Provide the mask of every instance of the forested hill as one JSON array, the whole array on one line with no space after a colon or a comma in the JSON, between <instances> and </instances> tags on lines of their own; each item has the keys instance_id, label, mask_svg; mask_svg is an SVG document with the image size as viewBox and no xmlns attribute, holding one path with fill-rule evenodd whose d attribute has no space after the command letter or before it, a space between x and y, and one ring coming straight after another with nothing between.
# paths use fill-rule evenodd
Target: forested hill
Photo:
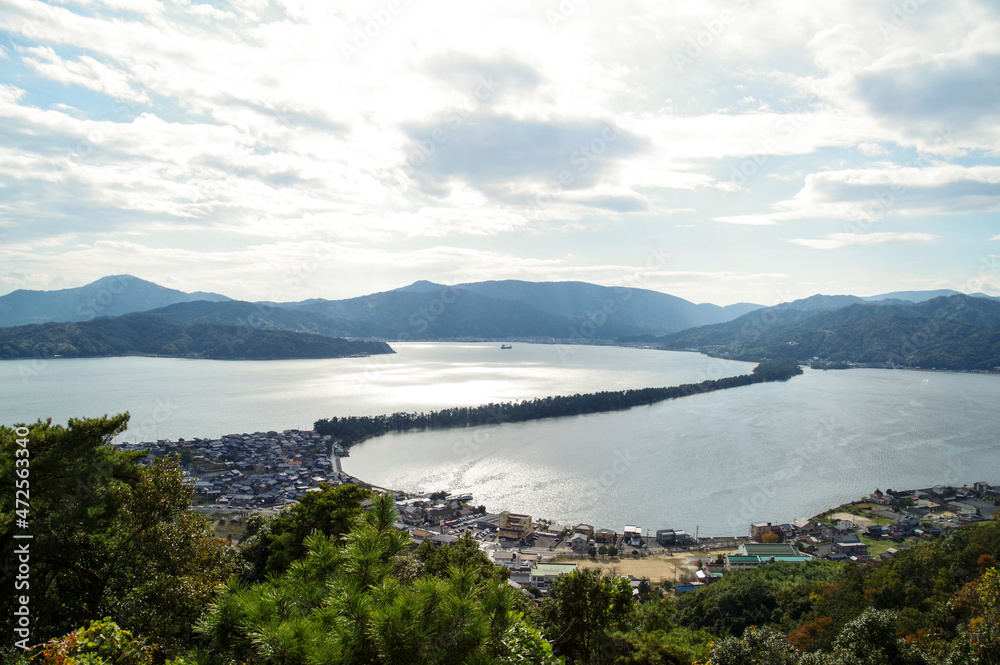
<instances>
[{"instance_id":1,"label":"forested hill","mask_svg":"<svg viewBox=\"0 0 1000 665\"><path fill-rule=\"evenodd\" d=\"M636 389L549 397L530 400L445 409L426 413L411 413L399 412L388 415L336 417L315 421L314 428L319 434L330 435L343 446L350 446L368 438L385 434L420 429L440 429L533 420L619 410L697 394L769 381L783 381L803 372L797 364L784 361L767 361L761 363L749 374L670 387Z\"/></svg>"},{"instance_id":2,"label":"forested hill","mask_svg":"<svg viewBox=\"0 0 1000 665\"><path fill-rule=\"evenodd\" d=\"M129 355L153 355L175 357L217 359L264 359L331 358L392 353L391 347L383 342L349 340L281 330L270 330L214 324L183 325L147 314L130 314L122 317L98 319L74 324L52 323L0 328L0 358L95 357Z\"/></svg>"},{"instance_id":3,"label":"forested hill","mask_svg":"<svg viewBox=\"0 0 1000 665\"><path fill-rule=\"evenodd\" d=\"M969 370L992 370L1000 365L1000 302L988 298L954 295L916 303L893 301L885 303L858 303L817 309L816 304L799 301L752 312L727 323L703 327L657 338L630 338L621 341L642 341L666 349L693 349L716 356L752 361L768 358L789 358L804 362L817 357L824 360L930 369Z\"/></svg>"}]
</instances>

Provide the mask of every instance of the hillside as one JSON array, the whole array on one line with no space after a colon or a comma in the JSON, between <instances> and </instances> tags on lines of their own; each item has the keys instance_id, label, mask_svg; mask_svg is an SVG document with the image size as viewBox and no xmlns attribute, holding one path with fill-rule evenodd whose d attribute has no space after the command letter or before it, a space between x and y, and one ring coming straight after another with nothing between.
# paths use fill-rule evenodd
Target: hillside
<instances>
[{"instance_id":1,"label":"hillside","mask_svg":"<svg viewBox=\"0 0 1000 665\"><path fill-rule=\"evenodd\" d=\"M991 370L1000 365L1000 302L987 298L953 295L915 303L898 300L854 303L838 307L840 300L827 300L828 308L821 307L824 301L813 298L752 312L730 322L700 328L645 341L667 349L694 349L715 355L744 360L757 360L769 357L792 358L804 362L816 358L843 362L957 370Z\"/></svg>"},{"instance_id":2,"label":"hillside","mask_svg":"<svg viewBox=\"0 0 1000 665\"><path fill-rule=\"evenodd\" d=\"M309 333L331 337L343 337L358 338L371 337L388 338L392 336L392 330L377 324L331 317L313 312L261 303L232 300L224 302L199 301L179 303L145 312L183 325L200 324L211 324L232 325L267 330L283 330Z\"/></svg>"},{"instance_id":3,"label":"hillside","mask_svg":"<svg viewBox=\"0 0 1000 665\"><path fill-rule=\"evenodd\" d=\"M727 321L761 307L755 304L741 303L724 307L712 304L696 304L682 298L647 289L603 286L581 282L532 282L512 280L459 284L454 288L500 299L521 301L540 311L567 318L578 327L588 321L599 325L598 334L603 337L630 333L626 331L642 331L652 334L663 334L698 326Z\"/></svg>"},{"instance_id":4,"label":"hillside","mask_svg":"<svg viewBox=\"0 0 1000 665\"><path fill-rule=\"evenodd\" d=\"M220 302L229 299L219 294L199 292L189 293L160 286L154 283L128 275L115 275L101 278L85 286L51 291L18 290L0 297L0 327L51 322L75 322L110 316L116 316L163 307L174 303L201 300Z\"/></svg>"},{"instance_id":5,"label":"hillside","mask_svg":"<svg viewBox=\"0 0 1000 665\"><path fill-rule=\"evenodd\" d=\"M415 339L428 340L465 337L486 338L521 337L572 338L572 321L560 316L540 311L521 301L499 299L464 290L442 287L441 290L416 291L396 290L343 300L313 300L281 305L293 311L319 314L328 317L353 321L379 331L388 339Z\"/></svg>"},{"instance_id":6,"label":"hillside","mask_svg":"<svg viewBox=\"0 0 1000 665\"><path fill-rule=\"evenodd\" d=\"M311 334L202 323L185 326L148 314L131 314L120 317L100 319L78 323L52 323L0 328L0 359L22 358L91 357L129 355L152 355L174 357L218 359L263 359L330 358L392 353L392 349L383 342L352 341Z\"/></svg>"}]
</instances>

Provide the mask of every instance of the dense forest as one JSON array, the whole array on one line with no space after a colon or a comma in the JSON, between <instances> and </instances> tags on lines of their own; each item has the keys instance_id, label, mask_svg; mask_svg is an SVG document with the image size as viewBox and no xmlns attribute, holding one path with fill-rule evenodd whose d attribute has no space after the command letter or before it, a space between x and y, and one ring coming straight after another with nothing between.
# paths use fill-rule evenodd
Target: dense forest
<instances>
[{"instance_id":1,"label":"dense forest","mask_svg":"<svg viewBox=\"0 0 1000 665\"><path fill-rule=\"evenodd\" d=\"M332 437L343 446L350 446L371 437L419 429L455 428L605 412L652 404L666 400L769 381L784 381L803 372L796 363L782 360L763 361L748 374L670 387L635 389L539 398L517 402L492 403L475 407L458 407L429 412L414 413L398 412L389 415L336 417L315 421L314 430Z\"/></svg>"},{"instance_id":2,"label":"dense forest","mask_svg":"<svg viewBox=\"0 0 1000 665\"><path fill-rule=\"evenodd\" d=\"M207 323L184 325L150 314L130 314L114 318L102 318L79 323L49 323L0 328L0 359L17 358L85 357L140 355L216 359L262 359L329 358L392 353L388 343L373 341L357 341L282 330L272 330Z\"/></svg>"},{"instance_id":3,"label":"dense forest","mask_svg":"<svg viewBox=\"0 0 1000 665\"><path fill-rule=\"evenodd\" d=\"M626 579L586 569L560 576L540 603L507 583L508 569L493 565L471 537L438 548L426 542L418 547L392 525L397 518L392 498L352 485L322 487L275 516L255 515L237 546L214 537L207 519L187 509L194 495L176 460L159 459L150 466L139 465L143 453L125 452L106 444L127 426L128 414L52 425L49 421L0 430L0 477L9 488L19 479L30 481L30 510L15 505L12 491L0 498L0 537L7 553L30 550L17 572L23 595L0 594L7 641L0 649L0 661L14 665L424 665L504 665L517 663L579 665L983 665L1000 663L1000 519L966 526L933 541L902 550L886 561L863 564L841 562L771 563L751 571L733 572L704 589L676 597L669 586L640 582L637 596Z\"/></svg>"}]
</instances>

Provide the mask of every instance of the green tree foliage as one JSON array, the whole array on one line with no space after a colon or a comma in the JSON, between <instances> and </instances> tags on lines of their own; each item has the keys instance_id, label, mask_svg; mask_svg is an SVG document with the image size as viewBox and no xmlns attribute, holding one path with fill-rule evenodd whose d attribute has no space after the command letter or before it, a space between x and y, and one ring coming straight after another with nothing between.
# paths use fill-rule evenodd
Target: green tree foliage
<instances>
[{"instance_id":1,"label":"green tree foliage","mask_svg":"<svg viewBox=\"0 0 1000 665\"><path fill-rule=\"evenodd\" d=\"M410 581L396 577L400 559L406 557L408 538L393 528L396 515L390 496L377 497L372 510L357 518L342 541L317 533L306 538L307 556L292 563L286 573L249 586L232 580L197 627L218 659L257 664L305 665L309 663L399 665L470 663L492 664L522 662L553 663L551 648L517 610L519 592L473 566L451 567L444 576L423 574Z\"/></svg>"},{"instance_id":2,"label":"green tree foliage","mask_svg":"<svg viewBox=\"0 0 1000 665\"><path fill-rule=\"evenodd\" d=\"M278 573L285 571L293 561L304 556L306 552L305 541L308 535L315 531L336 539L346 536L355 520L362 512L361 503L370 497L369 490L350 484L335 486L321 484L319 490L306 493L298 503L283 511L271 521L267 528L265 570L257 573L252 579L258 580L262 578L261 572ZM252 560L258 565L264 555L257 553ZM255 534L260 532L264 525L254 525Z\"/></svg>"},{"instance_id":3,"label":"green tree foliage","mask_svg":"<svg viewBox=\"0 0 1000 665\"><path fill-rule=\"evenodd\" d=\"M553 582L547 598L542 605L540 614L544 633L552 642L557 655L565 655L569 661L582 663L609 662L608 655L614 653L615 647L611 634L628 628L634 615L631 586L626 579L603 574L595 569L583 569L559 576Z\"/></svg>"},{"instance_id":4,"label":"green tree foliage","mask_svg":"<svg viewBox=\"0 0 1000 665\"><path fill-rule=\"evenodd\" d=\"M780 562L761 566L753 570L728 573L723 579L696 593L686 594L679 599L677 620L680 625L708 630L718 635L740 635L747 627L774 624L787 631L799 626L801 617L811 611L818 595L828 588L832 582L840 576L844 564L825 561L816 561L802 564Z\"/></svg>"},{"instance_id":5,"label":"green tree foliage","mask_svg":"<svg viewBox=\"0 0 1000 665\"><path fill-rule=\"evenodd\" d=\"M713 645L709 661L711 665L930 665L934 662L917 648L897 636L897 614L891 611L868 608L857 618L846 625L835 640L832 653L814 652L801 655L778 630L772 627L749 627L740 638L733 636L726 637Z\"/></svg>"},{"instance_id":6,"label":"green tree foliage","mask_svg":"<svg viewBox=\"0 0 1000 665\"><path fill-rule=\"evenodd\" d=\"M423 574L443 578L449 577L453 568L474 570L478 576L505 582L509 577L509 569L495 565L479 547L478 542L467 533L462 538L451 544L437 547L429 540L425 540L416 551L415 558L421 563Z\"/></svg>"},{"instance_id":7,"label":"green tree foliage","mask_svg":"<svg viewBox=\"0 0 1000 665\"><path fill-rule=\"evenodd\" d=\"M328 337L317 334L208 323L184 325L148 313L136 313L118 317L108 317L77 323L48 323L0 328L0 358L78 357L117 356L135 353L165 356L223 359L327 358L392 353L392 349L384 342L352 340Z\"/></svg>"},{"instance_id":8,"label":"green tree foliage","mask_svg":"<svg viewBox=\"0 0 1000 665\"><path fill-rule=\"evenodd\" d=\"M913 646L897 636L897 616L892 611L867 608L858 618L847 624L835 641L833 646L834 656L826 661L832 665L929 665L929 659Z\"/></svg>"},{"instance_id":9,"label":"green tree foliage","mask_svg":"<svg viewBox=\"0 0 1000 665\"><path fill-rule=\"evenodd\" d=\"M28 437L17 437L14 429L0 427L0 474L6 487L14 487L16 458L30 461L30 587L33 639L45 639L61 635L96 618L109 617L123 628L152 639L170 652L187 643L190 628L219 583L227 577L232 567L222 543L213 537L208 521L187 510L194 495L175 459L158 460L151 468L136 465L143 453L122 452L107 444L127 426L128 414L92 419L71 419L66 427L40 422L28 426ZM16 526L12 492L3 496L0 531L10 553L13 534L25 532ZM11 594L1 594L6 620L11 616ZM29 450L27 457L17 457L17 449ZM29 440L25 448L16 443L19 438Z\"/></svg>"},{"instance_id":10,"label":"green tree foliage","mask_svg":"<svg viewBox=\"0 0 1000 665\"><path fill-rule=\"evenodd\" d=\"M397 412L389 415L336 417L314 422L315 431L333 438L348 446L373 436L419 429L452 428L541 419L620 410L698 394L770 381L786 380L803 372L796 363L785 360L769 360L761 363L749 374L670 387L636 389L540 398L518 402L493 403L476 407L461 407L429 412L413 413Z\"/></svg>"},{"instance_id":11,"label":"green tree foliage","mask_svg":"<svg viewBox=\"0 0 1000 665\"><path fill-rule=\"evenodd\" d=\"M781 632L769 627L757 628L752 626L739 638L732 636L724 638L713 645L709 661L711 665L796 665L799 661L799 654L789 643Z\"/></svg>"},{"instance_id":12,"label":"green tree foliage","mask_svg":"<svg viewBox=\"0 0 1000 665\"><path fill-rule=\"evenodd\" d=\"M959 637L954 641L946 665L993 665L1000 664L1000 572L994 567L985 569L982 576L970 583L957 594L951 605L952 610L968 618L968 622L959 632Z\"/></svg>"},{"instance_id":13,"label":"green tree foliage","mask_svg":"<svg viewBox=\"0 0 1000 665\"><path fill-rule=\"evenodd\" d=\"M811 610L802 617L805 622L823 616L830 617L831 621L819 642L828 644L848 623L856 618L867 608L893 610L897 612L900 632L911 639L926 643L928 649L946 649L946 643L955 638L958 627L969 619L960 609L961 603L949 612L950 602L967 585L975 581L981 575L983 555L1000 558L1000 522L990 521L952 530L938 540L916 547L902 550L887 561L863 566L847 566L833 583L821 593L817 594ZM940 643L936 648L929 645L934 642Z\"/></svg>"},{"instance_id":14,"label":"green tree foliage","mask_svg":"<svg viewBox=\"0 0 1000 665\"><path fill-rule=\"evenodd\" d=\"M614 644L614 659L608 661L620 665L689 665L694 662L704 660L708 655L712 636L706 631L677 626L673 620L675 611L673 599L660 592L650 594L649 598L637 604L632 622L628 630L612 633L610 637Z\"/></svg>"},{"instance_id":15,"label":"green tree foliage","mask_svg":"<svg viewBox=\"0 0 1000 665\"><path fill-rule=\"evenodd\" d=\"M105 619L91 622L88 626L72 632L62 638L55 638L33 649L33 662L43 665L153 665L155 649L144 641L133 636L131 632L122 629L109 619ZM182 665L185 661L178 659L169 662L175 665Z\"/></svg>"}]
</instances>

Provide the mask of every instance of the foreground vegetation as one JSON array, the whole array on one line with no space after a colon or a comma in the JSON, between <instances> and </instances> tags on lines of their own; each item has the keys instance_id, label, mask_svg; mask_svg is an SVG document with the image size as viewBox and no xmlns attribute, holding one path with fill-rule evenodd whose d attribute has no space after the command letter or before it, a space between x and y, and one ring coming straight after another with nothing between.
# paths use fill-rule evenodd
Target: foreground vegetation
<instances>
[{"instance_id":1,"label":"foreground vegetation","mask_svg":"<svg viewBox=\"0 0 1000 665\"><path fill-rule=\"evenodd\" d=\"M426 413L397 412L389 415L336 417L318 420L314 425L315 431L332 437L343 445L350 446L372 437L414 430L464 427L579 415L626 409L693 395L771 381L784 381L803 373L796 363L785 360L768 360L760 363L748 374L670 387L635 389L549 397L530 400L445 409Z\"/></svg>"},{"instance_id":2,"label":"foreground vegetation","mask_svg":"<svg viewBox=\"0 0 1000 665\"><path fill-rule=\"evenodd\" d=\"M732 573L706 588L675 599L667 589L640 582L637 597L627 580L587 569L557 578L540 606L506 582L507 570L493 565L471 537L438 549L426 542L418 548L392 526L397 517L392 500L355 486L324 487L275 517L256 516L235 548L213 537L207 520L185 509L193 494L174 460L160 460L148 468L136 465L140 456L104 445L127 425L127 415L69 422L65 428L46 422L29 425L28 437L0 427L0 476L11 488L21 468L30 468L31 491L30 532L30 653L10 648L0 653L2 662L91 665L226 665L599 663L627 665L682 664L968 665L1000 663L1000 520L972 525L901 552L885 562L861 565L816 561L804 565L773 563L752 571ZM0 531L7 553L13 552L14 535L26 533L10 494L3 498ZM15 597L1 595L6 635L14 635Z\"/></svg>"}]
</instances>

